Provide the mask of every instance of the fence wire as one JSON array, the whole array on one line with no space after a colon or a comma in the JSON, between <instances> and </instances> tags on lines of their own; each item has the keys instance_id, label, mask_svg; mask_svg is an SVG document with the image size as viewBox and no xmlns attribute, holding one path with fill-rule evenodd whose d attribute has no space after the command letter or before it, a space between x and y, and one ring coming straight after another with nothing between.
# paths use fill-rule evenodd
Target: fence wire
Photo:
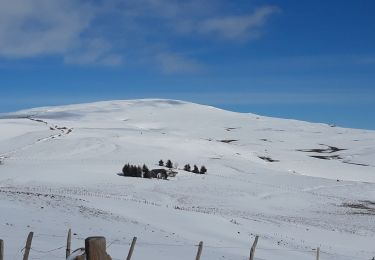
<instances>
[{"instance_id":1,"label":"fence wire","mask_svg":"<svg viewBox=\"0 0 375 260\"><path fill-rule=\"evenodd\" d=\"M45 250L33 247L30 247L30 251L31 251L36 255L31 255L29 259L47 259L45 258L52 259L66 259L64 255L56 255L56 251L65 249L66 245L65 244L58 247ZM137 242L136 245L143 247L153 247L157 246L162 247L186 247L195 248L199 246L198 244L190 244L186 243L182 244L162 243L141 242ZM266 251L270 252L275 251L283 251L305 253L316 253L316 248L307 249L285 248L273 248L269 247L257 246L256 250ZM347 259L366 260L374 260L374 257L365 258L337 253L334 253L323 250L320 247L320 253L323 254L329 255L333 257L342 257ZM208 245L204 244L203 248L222 249L240 249L249 250L251 247L240 246L212 245ZM131 242L127 242L123 243L121 239L112 239L105 248L108 249L113 245L126 246L130 246ZM34 236L35 237L45 237L62 238L66 238L66 235L61 235L45 234L41 233ZM17 260L21 253L25 250L25 245L18 250L16 255L14 256L13 260ZM77 236L72 238L72 239L81 241L86 239ZM113 260L121 260L118 258L112 257Z\"/></svg>"}]
</instances>

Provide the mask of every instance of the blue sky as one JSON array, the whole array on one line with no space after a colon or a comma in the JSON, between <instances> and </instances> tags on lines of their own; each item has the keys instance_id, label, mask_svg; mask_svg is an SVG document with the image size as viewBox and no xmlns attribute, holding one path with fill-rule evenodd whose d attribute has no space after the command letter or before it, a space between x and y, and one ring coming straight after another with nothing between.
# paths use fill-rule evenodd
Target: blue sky
<instances>
[{"instance_id":1,"label":"blue sky","mask_svg":"<svg viewBox=\"0 0 375 260\"><path fill-rule=\"evenodd\" d=\"M203 0L114 0L110 1L70 0L0 0L0 113L24 108L114 99L147 98L168 98L186 100L242 112L252 112L265 115L329 123L350 127L375 129L374 111L375 105L375 0L288 1L252 0L243 1Z\"/></svg>"}]
</instances>

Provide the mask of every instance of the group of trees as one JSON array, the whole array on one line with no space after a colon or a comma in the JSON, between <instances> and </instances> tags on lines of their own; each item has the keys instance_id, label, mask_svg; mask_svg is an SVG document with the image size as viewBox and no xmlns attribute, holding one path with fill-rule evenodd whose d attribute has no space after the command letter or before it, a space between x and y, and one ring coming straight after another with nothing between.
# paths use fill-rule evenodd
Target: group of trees
<instances>
[{"instance_id":1,"label":"group of trees","mask_svg":"<svg viewBox=\"0 0 375 260\"><path fill-rule=\"evenodd\" d=\"M125 164L122 170L124 176L129 177L148 178L152 178L150 171L146 165L144 164L142 167L138 165L132 165L128 163L129 164Z\"/></svg>"},{"instance_id":2,"label":"group of trees","mask_svg":"<svg viewBox=\"0 0 375 260\"><path fill-rule=\"evenodd\" d=\"M164 165L164 161L162 160L159 161L159 166L164 166L171 169L171 167L172 169L174 165L173 164L171 160L167 160L167 161Z\"/></svg>"},{"instance_id":3,"label":"group of trees","mask_svg":"<svg viewBox=\"0 0 375 260\"><path fill-rule=\"evenodd\" d=\"M183 171L192 172L198 174L205 174L207 173L207 169L204 165L200 167L200 170L197 165L195 165L192 167L191 168L190 164L186 164L183 169L185 170ZM177 167L177 163L173 164L171 160L167 160L167 161L165 164L163 160L160 160L159 162L159 166L164 166L168 168L173 168L173 166Z\"/></svg>"},{"instance_id":4,"label":"group of trees","mask_svg":"<svg viewBox=\"0 0 375 260\"><path fill-rule=\"evenodd\" d=\"M143 166L137 165L132 165L128 163L126 164L125 164L122 170L123 176L129 177L148 178L148 179L155 178L162 178L166 179L169 175L171 173L169 173L164 169L157 169L149 170L149 169L144 163ZM192 166L191 168L190 164L186 164L183 169L184 171L191 172L197 174L204 174L208 171L207 170L205 166L201 166L199 170L197 165ZM177 163L173 164L171 160L167 160L165 164L163 160L159 160L159 166L165 167L171 169L175 166L177 169ZM171 170L169 171L172 173L178 173Z\"/></svg>"},{"instance_id":5,"label":"group of trees","mask_svg":"<svg viewBox=\"0 0 375 260\"><path fill-rule=\"evenodd\" d=\"M205 174L207 171L207 169L204 165L199 169L197 165L194 165L192 170L192 168L191 168L190 164L186 164L184 167L184 171L196 173L194 174Z\"/></svg>"}]
</instances>

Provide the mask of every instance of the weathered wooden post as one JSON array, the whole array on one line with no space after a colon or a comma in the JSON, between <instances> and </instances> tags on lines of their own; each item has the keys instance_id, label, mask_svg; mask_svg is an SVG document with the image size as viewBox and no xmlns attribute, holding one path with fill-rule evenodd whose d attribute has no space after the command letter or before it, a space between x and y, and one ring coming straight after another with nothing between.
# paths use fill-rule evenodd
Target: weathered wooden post
<instances>
[{"instance_id":1,"label":"weathered wooden post","mask_svg":"<svg viewBox=\"0 0 375 260\"><path fill-rule=\"evenodd\" d=\"M103 237L89 237L85 239L85 247L86 259L89 260L111 260L111 257L107 254L106 249L106 239Z\"/></svg>"},{"instance_id":2,"label":"weathered wooden post","mask_svg":"<svg viewBox=\"0 0 375 260\"><path fill-rule=\"evenodd\" d=\"M318 246L316 253L316 260L319 260L320 250L320 249Z\"/></svg>"},{"instance_id":3,"label":"weathered wooden post","mask_svg":"<svg viewBox=\"0 0 375 260\"><path fill-rule=\"evenodd\" d=\"M197 250L196 260L200 260L201 255L203 247L203 242L201 241L198 246L198 252Z\"/></svg>"},{"instance_id":4,"label":"weathered wooden post","mask_svg":"<svg viewBox=\"0 0 375 260\"><path fill-rule=\"evenodd\" d=\"M127 260L131 260L131 259L134 249L137 239L137 237L134 237L131 244L128 254L128 255L126 259Z\"/></svg>"},{"instance_id":5,"label":"weathered wooden post","mask_svg":"<svg viewBox=\"0 0 375 260\"><path fill-rule=\"evenodd\" d=\"M29 254L31 247L33 236L33 232L30 232L27 238L25 249L24 253L23 260L28 260Z\"/></svg>"},{"instance_id":6,"label":"weathered wooden post","mask_svg":"<svg viewBox=\"0 0 375 260\"><path fill-rule=\"evenodd\" d=\"M77 256L75 260L85 260L85 258L86 260L85 255L80 255L82 256Z\"/></svg>"},{"instance_id":7,"label":"weathered wooden post","mask_svg":"<svg viewBox=\"0 0 375 260\"><path fill-rule=\"evenodd\" d=\"M249 260L254 260L255 250L258 240L259 236L257 236L256 235L255 240L252 246L250 251L250 255Z\"/></svg>"},{"instance_id":8,"label":"weathered wooden post","mask_svg":"<svg viewBox=\"0 0 375 260\"><path fill-rule=\"evenodd\" d=\"M66 258L68 258L68 257L71 253L71 229L69 229L67 239L66 254Z\"/></svg>"},{"instance_id":9,"label":"weathered wooden post","mask_svg":"<svg viewBox=\"0 0 375 260\"><path fill-rule=\"evenodd\" d=\"M0 260L4 260L4 241L0 239Z\"/></svg>"}]
</instances>

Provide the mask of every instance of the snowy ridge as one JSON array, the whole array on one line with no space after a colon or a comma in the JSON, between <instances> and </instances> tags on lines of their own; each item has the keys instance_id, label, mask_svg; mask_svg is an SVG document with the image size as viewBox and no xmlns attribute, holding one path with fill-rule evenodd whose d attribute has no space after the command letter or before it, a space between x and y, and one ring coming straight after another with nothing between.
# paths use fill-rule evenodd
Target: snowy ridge
<instances>
[{"instance_id":1,"label":"snowy ridge","mask_svg":"<svg viewBox=\"0 0 375 260\"><path fill-rule=\"evenodd\" d=\"M28 229L36 232L35 246L46 249L58 247L61 238L52 236L65 233L70 226L77 235L73 243L77 248L83 246L80 238L92 235L105 235L109 241L114 241L109 252L114 258L122 258L126 246L136 235L141 243L134 253L134 259L144 259L152 256L156 259L193 259L196 250L189 247L202 239L206 245L201 259L247 259L249 245L255 234L260 234L256 259L312 259L314 248L320 245L325 259L371 259L375 254L373 247L375 231L375 131L349 129L299 121L265 117L253 114L234 113L212 107L174 100L146 99L140 100L112 101L25 110L0 116L0 213L0 231L8 245L9 257L14 257ZM124 163L144 164L157 168L158 159L170 159L178 164L178 176L168 181L125 178L117 175ZM209 169L206 175L196 175L180 170L185 163L204 165ZM187 246L159 246L156 251L150 244L181 245ZM46 256L34 252L36 257L51 259ZM38 233L47 235L38 237Z\"/></svg>"}]
</instances>

